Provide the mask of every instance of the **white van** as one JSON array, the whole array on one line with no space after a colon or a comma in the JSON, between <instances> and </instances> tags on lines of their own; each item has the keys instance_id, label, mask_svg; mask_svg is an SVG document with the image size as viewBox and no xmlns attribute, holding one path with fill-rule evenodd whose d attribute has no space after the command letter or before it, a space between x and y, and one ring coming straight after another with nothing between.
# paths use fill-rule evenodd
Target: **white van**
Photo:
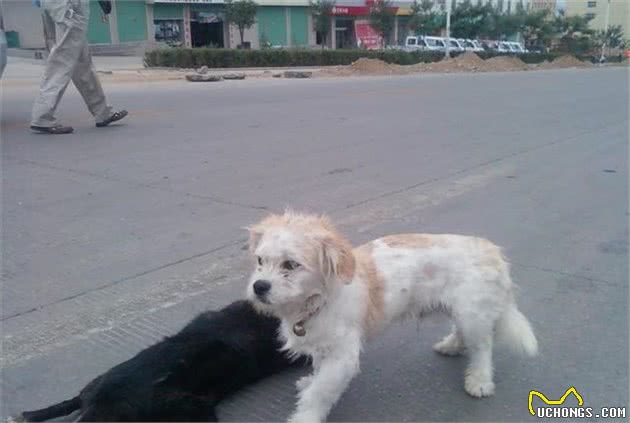
<instances>
[{"instance_id":1,"label":"white van","mask_svg":"<svg viewBox=\"0 0 630 423\"><path fill-rule=\"evenodd\" d=\"M419 50L427 50L427 45L425 41L420 37L414 36L407 36L405 42L404 49L408 51Z\"/></svg>"},{"instance_id":2,"label":"white van","mask_svg":"<svg viewBox=\"0 0 630 423\"><path fill-rule=\"evenodd\" d=\"M476 40L467 39L458 39L458 41L466 51L480 52L485 50L483 48Z\"/></svg>"},{"instance_id":3,"label":"white van","mask_svg":"<svg viewBox=\"0 0 630 423\"><path fill-rule=\"evenodd\" d=\"M526 53L527 51L520 43L516 42L508 42L504 43L506 44L511 48L513 52L518 54L522 53Z\"/></svg>"},{"instance_id":4,"label":"white van","mask_svg":"<svg viewBox=\"0 0 630 423\"><path fill-rule=\"evenodd\" d=\"M423 38L425 42L427 50L436 51L445 51L446 47L445 40L440 37L426 36Z\"/></svg>"},{"instance_id":5,"label":"white van","mask_svg":"<svg viewBox=\"0 0 630 423\"><path fill-rule=\"evenodd\" d=\"M455 52L464 52L465 48L461 45L457 39L452 38L448 38L449 46L449 50Z\"/></svg>"}]
</instances>

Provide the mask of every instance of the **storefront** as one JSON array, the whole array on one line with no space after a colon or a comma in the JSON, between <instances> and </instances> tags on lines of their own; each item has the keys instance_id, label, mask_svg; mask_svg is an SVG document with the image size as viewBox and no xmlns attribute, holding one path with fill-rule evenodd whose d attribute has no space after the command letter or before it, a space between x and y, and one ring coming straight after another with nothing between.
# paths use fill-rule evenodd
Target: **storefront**
<instances>
[{"instance_id":1,"label":"storefront","mask_svg":"<svg viewBox=\"0 0 630 423\"><path fill-rule=\"evenodd\" d=\"M227 25L224 24L224 10L223 1L211 0L149 0L153 13L153 22L155 30L155 41L162 42L175 46L200 47L226 47Z\"/></svg>"},{"instance_id":2,"label":"storefront","mask_svg":"<svg viewBox=\"0 0 630 423\"><path fill-rule=\"evenodd\" d=\"M369 0L363 5L337 5L332 9L333 19L332 47L337 49L360 48L374 49L382 47L383 42L382 37L374 30L370 24L369 18L370 10L370 2ZM394 33L387 36L396 40L397 34L398 16L396 16ZM391 7L392 14L397 15L399 7Z\"/></svg>"},{"instance_id":3,"label":"storefront","mask_svg":"<svg viewBox=\"0 0 630 423\"><path fill-rule=\"evenodd\" d=\"M224 0L147 0L153 12L153 22L155 29L155 41L162 41L172 45L182 45L190 47L218 47L235 48L241 41L235 26L225 24L224 11ZM312 21L308 8L308 0L257 0L258 7L255 25L245 31L245 40L252 48L267 47L302 47L316 44L316 38L312 26Z\"/></svg>"}]
</instances>

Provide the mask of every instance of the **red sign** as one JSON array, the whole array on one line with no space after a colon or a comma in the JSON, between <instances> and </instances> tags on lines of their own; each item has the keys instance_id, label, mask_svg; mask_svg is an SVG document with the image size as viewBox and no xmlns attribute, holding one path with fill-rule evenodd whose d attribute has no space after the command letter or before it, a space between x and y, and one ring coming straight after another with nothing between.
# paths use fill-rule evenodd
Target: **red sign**
<instances>
[{"instance_id":1,"label":"red sign","mask_svg":"<svg viewBox=\"0 0 630 423\"><path fill-rule=\"evenodd\" d=\"M368 16L370 12L370 8L373 2L367 1L365 6L334 6L332 9L332 15L337 16ZM389 10L395 15L399 7L390 7Z\"/></svg>"},{"instance_id":2,"label":"red sign","mask_svg":"<svg viewBox=\"0 0 630 423\"><path fill-rule=\"evenodd\" d=\"M334 6L332 9L332 15L339 16L365 16L369 15L369 7L363 6Z\"/></svg>"},{"instance_id":3,"label":"red sign","mask_svg":"<svg viewBox=\"0 0 630 423\"><path fill-rule=\"evenodd\" d=\"M357 41L358 47L362 48L371 49L378 49L382 47L382 38L372 27L368 21L362 20L356 20L355 23L355 33Z\"/></svg>"}]
</instances>

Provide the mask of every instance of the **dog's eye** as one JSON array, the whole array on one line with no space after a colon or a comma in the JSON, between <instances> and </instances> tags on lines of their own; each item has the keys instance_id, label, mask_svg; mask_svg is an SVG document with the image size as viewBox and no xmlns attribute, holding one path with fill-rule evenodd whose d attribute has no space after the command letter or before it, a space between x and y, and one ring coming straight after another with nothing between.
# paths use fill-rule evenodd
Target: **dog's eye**
<instances>
[{"instance_id":1,"label":"dog's eye","mask_svg":"<svg viewBox=\"0 0 630 423\"><path fill-rule=\"evenodd\" d=\"M292 260L286 260L288 261L284 261L281 265L282 269L289 271L291 271L296 269L301 266L300 265L300 264Z\"/></svg>"},{"instance_id":2,"label":"dog's eye","mask_svg":"<svg viewBox=\"0 0 630 423\"><path fill-rule=\"evenodd\" d=\"M259 256L257 256L257 262L259 266L262 266L263 262L261 257Z\"/></svg>"}]
</instances>

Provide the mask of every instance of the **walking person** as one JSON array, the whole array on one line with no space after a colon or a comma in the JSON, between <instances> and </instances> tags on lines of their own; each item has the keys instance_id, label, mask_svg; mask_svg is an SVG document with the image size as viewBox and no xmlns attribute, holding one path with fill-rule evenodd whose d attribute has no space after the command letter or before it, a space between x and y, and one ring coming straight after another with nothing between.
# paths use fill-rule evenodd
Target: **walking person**
<instances>
[{"instance_id":1,"label":"walking person","mask_svg":"<svg viewBox=\"0 0 630 423\"><path fill-rule=\"evenodd\" d=\"M57 107L71 79L82 96L90 112L94 115L97 127L103 127L122 119L129 113L125 110L115 111L107 104L105 95L93 65L87 38L89 15L89 0L38 0L33 0L37 5L41 4L46 44L49 54L42 79L38 96L35 101L32 112L31 129L37 132L49 134L67 134L73 132L74 128L59 124L54 116ZM111 3L107 1L98 1L105 15L111 13Z\"/></svg>"}]
</instances>

